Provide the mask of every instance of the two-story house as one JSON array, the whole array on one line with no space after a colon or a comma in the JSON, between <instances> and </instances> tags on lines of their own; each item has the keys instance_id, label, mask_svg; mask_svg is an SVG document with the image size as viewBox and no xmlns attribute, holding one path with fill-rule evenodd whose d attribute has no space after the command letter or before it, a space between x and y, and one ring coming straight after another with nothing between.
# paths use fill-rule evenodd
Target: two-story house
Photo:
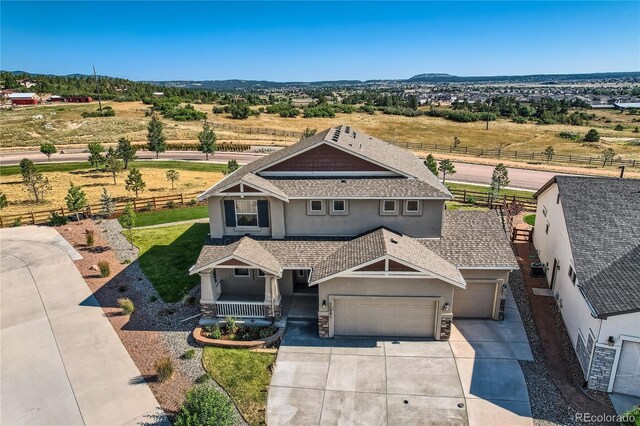
<instances>
[{"instance_id":1,"label":"two-story house","mask_svg":"<svg viewBox=\"0 0 640 426\"><path fill-rule=\"evenodd\" d=\"M210 236L190 273L201 276L201 304L204 323L229 315L248 318L278 318L282 313L283 299L299 292L313 292L317 306L319 335L323 337L342 335L414 336L448 340L453 316L502 319L509 272L518 267L497 212L447 211L444 203L453 196L414 154L344 125L326 130L242 167L200 195L199 200L209 201Z\"/></svg>"},{"instance_id":2,"label":"two-story house","mask_svg":"<svg viewBox=\"0 0 640 426\"><path fill-rule=\"evenodd\" d=\"M640 396L640 180L573 176L556 176L535 193L538 203L533 240L541 261L546 265L547 277L589 387L598 390Z\"/></svg>"}]
</instances>

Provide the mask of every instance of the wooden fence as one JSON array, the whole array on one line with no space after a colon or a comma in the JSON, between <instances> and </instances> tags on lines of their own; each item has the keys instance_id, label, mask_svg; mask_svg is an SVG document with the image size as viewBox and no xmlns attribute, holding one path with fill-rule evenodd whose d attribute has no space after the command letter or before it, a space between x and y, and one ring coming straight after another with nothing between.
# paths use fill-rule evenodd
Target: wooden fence
<instances>
[{"instance_id":1,"label":"wooden fence","mask_svg":"<svg viewBox=\"0 0 640 426\"><path fill-rule=\"evenodd\" d=\"M303 134L302 132L276 129L259 127L251 127L235 125L224 123L218 123L207 121L210 126L216 128L225 129L251 134L264 134L278 136L297 138L301 138Z\"/></svg>"},{"instance_id":2,"label":"wooden fence","mask_svg":"<svg viewBox=\"0 0 640 426\"><path fill-rule=\"evenodd\" d=\"M516 201L522 204L525 211L536 211L537 203L535 199L522 197L502 195L503 196L494 197L490 192L448 189L455 196L454 201L460 202L493 208L501 206L505 203Z\"/></svg>"},{"instance_id":3,"label":"wooden fence","mask_svg":"<svg viewBox=\"0 0 640 426\"><path fill-rule=\"evenodd\" d=\"M186 207L194 205L193 200L201 193L195 193L185 194L181 193L179 194L127 199L115 202L113 215L117 216L124 211L127 203L131 203L134 211L142 211L162 209L174 207ZM48 224L52 214L56 214L69 217L75 216L75 212L72 212L63 206L59 208L37 211L32 211L27 213L10 215L0 215L0 227L6 227L37 224ZM93 204L88 204L79 214L88 217L96 216L101 214L102 208L101 204L97 203Z\"/></svg>"}]
</instances>

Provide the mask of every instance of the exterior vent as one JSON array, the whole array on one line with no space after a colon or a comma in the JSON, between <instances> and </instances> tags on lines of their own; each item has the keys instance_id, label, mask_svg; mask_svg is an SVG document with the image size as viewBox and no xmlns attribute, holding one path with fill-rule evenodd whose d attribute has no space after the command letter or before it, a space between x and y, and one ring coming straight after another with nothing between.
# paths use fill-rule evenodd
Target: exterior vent
<instances>
[{"instance_id":1,"label":"exterior vent","mask_svg":"<svg viewBox=\"0 0 640 426\"><path fill-rule=\"evenodd\" d=\"M398 244L398 241L393 238L392 239L391 237L390 242L394 244Z\"/></svg>"},{"instance_id":2,"label":"exterior vent","mask_svg":"<svg viewBox=\"0 0 640 426\"><path fill-rule=\"evenodd\" d=\"M348 133L350 132L350 126L348 126L345 128L345 132Z\"/></svg>"}]
</instances>

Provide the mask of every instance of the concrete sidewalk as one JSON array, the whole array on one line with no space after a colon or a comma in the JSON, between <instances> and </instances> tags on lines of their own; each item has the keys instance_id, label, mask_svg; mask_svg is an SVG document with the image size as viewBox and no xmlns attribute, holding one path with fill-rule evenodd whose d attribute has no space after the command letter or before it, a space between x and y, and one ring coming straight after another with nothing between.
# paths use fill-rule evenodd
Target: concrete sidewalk
<instances>
[{"instance_id":1,"label":"concrete sidewalk","mask_svg":"<svg viewBox=\"0 0 640 426\"><path fill-rule=\"evenodd\" d=\"M164 424L168 423L155 398L72 261L78 254L54 229L30 226L0 231L1 361L1 423L9 425L41 425L50 424L83 425Z\"/></svg>"}]
</instances>

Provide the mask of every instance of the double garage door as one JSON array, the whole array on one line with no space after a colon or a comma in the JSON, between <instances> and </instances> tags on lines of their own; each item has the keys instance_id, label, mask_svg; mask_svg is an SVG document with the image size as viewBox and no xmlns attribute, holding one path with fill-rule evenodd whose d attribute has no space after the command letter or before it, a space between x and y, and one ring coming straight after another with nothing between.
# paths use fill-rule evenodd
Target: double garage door
<instances>
[{"instance_id":1,"label":"double garage door","mask_svg":"<svg viewBox=\"0 0 640 426\"><path fill-rule=\"evenodd\" d=\"M627 394L636 396L640 396L640 343L631 341L623 341L622 347L616 372L614 384L613 388L613 392Z\"/></svg>"},{"instance_id":2,"label":"double garage door","mask_svg":"<svg viewBox=\"0 0 640 426\"><path fill-rule=\"evenodd\" d=\"M416 297L409 298L405 297L363 297L336 298L333 302L334 335L353 336L386 336L409 337L433 337L437 313L437 302L432 299Z\"/></svg>"},{"instance_id":3,"label":"double garage door","mask_svg":"<svg viewBox=\"0 0 640 426\"><path fill-rule=\"evenodd\" d=\"M453 314L455 318L492 318L493 316L496 297L497 286L496 282L486 283L478 283L468 282L465 290L457 288L454 290L453 307Z\"/></svg>"}]
</instances>

